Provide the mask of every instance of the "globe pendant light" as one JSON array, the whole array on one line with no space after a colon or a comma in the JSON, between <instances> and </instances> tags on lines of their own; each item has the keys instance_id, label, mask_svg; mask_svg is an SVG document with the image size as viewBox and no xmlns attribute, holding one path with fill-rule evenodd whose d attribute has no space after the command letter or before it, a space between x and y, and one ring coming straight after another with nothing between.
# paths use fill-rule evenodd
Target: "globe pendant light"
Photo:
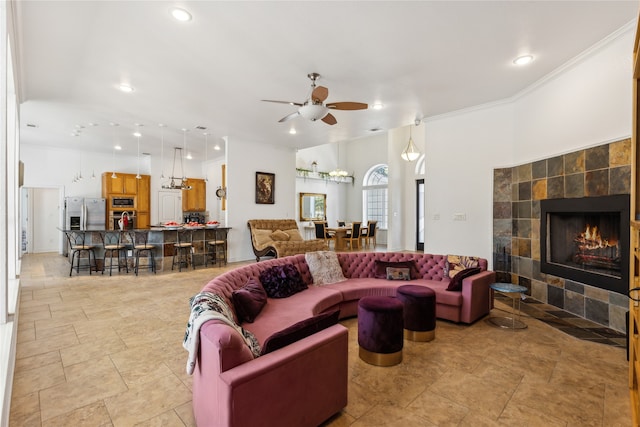
<instances>
[{"instance_id":1,"label":"globe pendant light","mask_svg":"<svg viewBox=\"0 0 640 427\"><path fill-rule=\"evenodd\" d=\"M406 161L410 162L416 160L420 155L420 154L412 139L411 126L410 124L410 137L407 145L401 154L401 158Z\"/></svg>"}]
</instances>

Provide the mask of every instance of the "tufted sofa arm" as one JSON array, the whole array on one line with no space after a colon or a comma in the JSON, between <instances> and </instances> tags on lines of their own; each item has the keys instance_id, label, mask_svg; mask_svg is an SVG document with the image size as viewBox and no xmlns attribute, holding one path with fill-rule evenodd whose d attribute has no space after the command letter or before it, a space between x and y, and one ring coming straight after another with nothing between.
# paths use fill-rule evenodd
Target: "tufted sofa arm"
<instances>
[{"instance_id":1,"label":"tufted sofa arm","mask_svg":"<svg viewBox=\"0 0 640 427\"><path fill-rule=\"evenodd\" d=\"M327 249L326 243L322 240L281 241L271 241L265 244L260 244L257 239L256 234L256 230L269 230L273 231L280 230L298 230L298 226L295 220L291 219L252 219L247 222L247 225L250 230L252 247L258 263L261 257L272 256L278 258L291 255L302 254L307 252L318 251Z\"/></svg>"}]
</instances>

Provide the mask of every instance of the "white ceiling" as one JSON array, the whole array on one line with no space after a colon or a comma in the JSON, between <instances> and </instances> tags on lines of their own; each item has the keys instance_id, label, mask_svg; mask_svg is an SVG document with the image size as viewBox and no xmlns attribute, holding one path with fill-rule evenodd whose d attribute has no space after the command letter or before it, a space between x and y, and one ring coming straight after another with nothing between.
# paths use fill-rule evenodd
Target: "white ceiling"
<instances>
[{"instance_id":1,"label":"white ceiling","mask_svg":"<svg viewBox=\"0 0 640 427\"><path fill-rule=\"evenodd\" d=\"M639 1L306 1L289 2L279 1L22 1L17 2L19 88L22 143L48 145L109 152L116 141L131 153L136 153L135 123L142 124L141 152L160 153L161 139L160 123L166 124L164 148L183 145L182 128L187 128L187 150L204 159L204 135L195 126L204 126L210 134L208 152L227 135L231 144L236 139L302 148L371 135L373 129L389 129L412 124L414 120L511 97L636 18ZM278 120L296 110L291 105L260 102L265 99L303 102L310 92L309 72L321 73L319 84L329 88L329 101L383 102L382 110L334 111L338 123L332 126L299 118L280 124ZM193 20L184 24L173 19L168 10L177 4L192 12ZM527 67L515 67L511 60L524 53L532 53L536 60ZM116 87L125 82L136 88L132 94L123 94ZM77 137L70 135L79 126L84 126ZM288 133L292 126L298 130L296 136Z\"/></svg>"}]
</instances>

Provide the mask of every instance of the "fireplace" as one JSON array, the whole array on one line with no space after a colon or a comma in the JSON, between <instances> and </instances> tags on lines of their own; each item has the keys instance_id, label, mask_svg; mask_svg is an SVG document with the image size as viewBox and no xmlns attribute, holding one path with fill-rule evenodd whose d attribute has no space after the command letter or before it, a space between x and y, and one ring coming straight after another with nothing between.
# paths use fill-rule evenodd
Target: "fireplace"
<instances>
[{"instance_id":1,"label":"fireplace","mask_svg":"<svg viewBox=\"0 0 640 427\"><path fill-rule=\"evenodd\" d=\"M606 196L571 199L549 199L540 201L541 215L541 272L619 293L626 294L628 287L629 253L629 195Z\"/></svg>"}]
</instances>

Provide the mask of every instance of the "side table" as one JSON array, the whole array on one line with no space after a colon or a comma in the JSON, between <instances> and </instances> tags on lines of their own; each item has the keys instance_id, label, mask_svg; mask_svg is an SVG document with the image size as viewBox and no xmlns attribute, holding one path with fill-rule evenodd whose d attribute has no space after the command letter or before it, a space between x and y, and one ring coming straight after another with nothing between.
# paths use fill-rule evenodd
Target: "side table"
<instances>
[{"instance_id":1,"label":"side table","mask_svg":"<svg viewBox=\"0 0 640 427\"><path fill-rule=\"evenodd\" d=\"M520 329L526 329L528 326L520 320L520 295L528 290L526 287L509 283L493 283L489 287L495 291L507 294L514 294L512 295L506 295L512 298L512 313L511 317L489 317L487 321L493 325L502 328L513 329L511 330ZM515 300L518 299L517 312L516 311L516 305Z\"/></svg>"}]
</instances>

